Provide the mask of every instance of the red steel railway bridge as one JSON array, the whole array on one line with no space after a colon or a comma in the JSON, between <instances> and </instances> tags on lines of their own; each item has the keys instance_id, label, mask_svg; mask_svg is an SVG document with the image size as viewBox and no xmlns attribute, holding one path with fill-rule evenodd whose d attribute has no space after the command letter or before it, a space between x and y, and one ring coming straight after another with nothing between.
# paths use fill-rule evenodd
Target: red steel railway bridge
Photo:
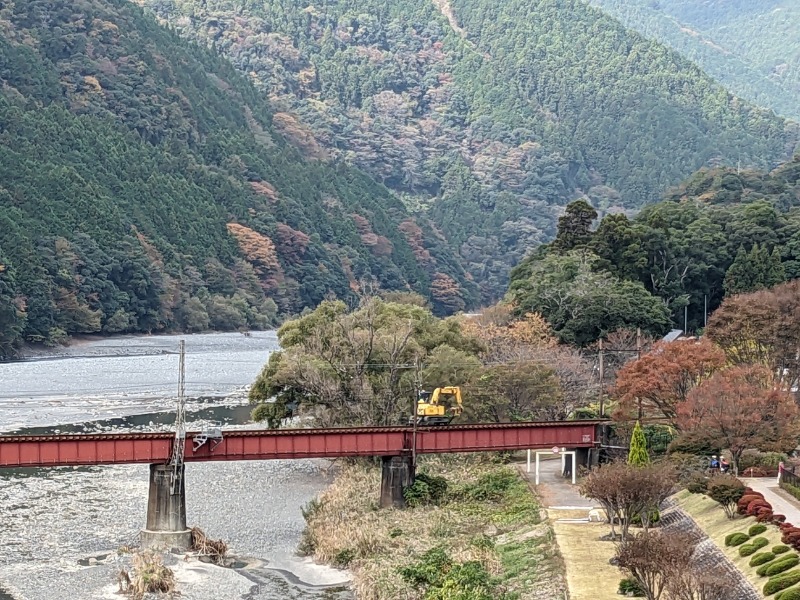
<instances>
[{"instance_id":1,"label":"red steel railway bridge","mask_svg":"<svg viewBox=\"0 0 800 600\"><path fill-rule=\"evenodd\" d=\"M353 457L382 457L381 507L403 506L403 489L413 483L416 454L503 451L547 448L588 449L599 448L601 421L579 421L482 424L436 427L370 427L321 429L237 430L187 433L183 453L185 462ZM169 462L176 442L175 433L133 433L18 436L0 436L0 468L18 468L145 463L150 465L150 488L146 529L142 533L142 545L186 545L188 538L185 513L185 490L182 484L175 486L175 475L182 481L182 464L178 473Z\"/></svg>"}]
</instances>

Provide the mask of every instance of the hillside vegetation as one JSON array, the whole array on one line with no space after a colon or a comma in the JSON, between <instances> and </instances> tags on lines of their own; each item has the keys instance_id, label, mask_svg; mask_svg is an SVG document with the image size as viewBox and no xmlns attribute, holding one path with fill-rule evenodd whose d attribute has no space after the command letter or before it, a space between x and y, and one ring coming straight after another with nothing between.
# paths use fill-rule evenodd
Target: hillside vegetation
<instances>
[{"instance_id":1,"label":"hillside vegetation","mask_svg":"<svg viewBox=\"0 0 800 600\"><path fill-rule=\"evenodd\" d=\"M598 6L630 27L646 36L666 44L692 60L737 95L796 120L800 118L800 6L795 0L713 0L700 2L696 0L590 0L591 4Z\"/></svg>"},{"instance_id":2,"label":"hillside vegetation","mask_svg":"<svg viewBox=\"0 0 800 600\"><path fill-rule=\"evenodd\" d=\"M701 171L668 193L664 201L648 206L632 219L622 215L607 215L593 228L596 212L582 200L571 204L560 221L557 239L528 256L512 273L509 297L517 303L519 314L531 311L542 313L563 341L585 345L620 327L638 327L655 334L664 333L670 325L683 329L686 315L689 331L703 327L706 300L709 313L719 306L724 297L769 287L800 276L800 156L769 173L721 168Z\"/></svg>"},{"instance_id":3,"label":"hillside vegetation","mask_svg":"<svg viewBox=\"0 0 800 600\"><path fill-rule=\"evenodd\" d=\"M510 269L535 245L552 238L561 207L584 193L601 212L636 209L659 198L663 191L705 165L741 163L768 169L790 156L797 143L797 127L737 100L687 60L660 45L626 30L620 23L579 1L404 0L400 2L354 1L139 0L185 36L216 48L261 88L281 111L274 121L306 155L344 159L359 166L402 195L407 205L430 218L461 258L488 301L503 292Z\"/></svg>"},{"instance_id":4,"label":"hillside vegetation","mask_svg":"<svg viewBox=\"0 0 800 600\"><path fill-rule=\"evenodd\" d=\"M453 312L474 303L478 294L453 253L424 220L416 220L386 188L349 166L306 159L274 129L279 115L230 63L166 30L139 7L123 0L31 0L0 5L0 358L11 355L21 339L56 343L72 333L223 329L268 326L279 313L294 314L329 297L352 299L362 281L375 281L384 289L411 289L430 297L437 313Z\"/></svg>"}]
</instances>

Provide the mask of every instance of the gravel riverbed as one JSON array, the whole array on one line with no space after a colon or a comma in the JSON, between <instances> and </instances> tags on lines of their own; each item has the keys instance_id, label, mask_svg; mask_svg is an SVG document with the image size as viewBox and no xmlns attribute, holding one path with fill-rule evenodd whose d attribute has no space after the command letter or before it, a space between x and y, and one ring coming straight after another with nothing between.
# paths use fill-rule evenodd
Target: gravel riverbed
<instances>
[{"instance_id":1,"label":"gravel riverbed","mask_svg":"<svg viewBox=\"0 0 800 600\"><path fill-rule=\"evenodd\" d=\"M56 469L0 475L0 586L14 598L29 600L64 600L115 597L118 569L129 564L129 556L117 554L119 548L136 543L137 535L145 521L149 471L145 464L81 469ZM182 555L166 558L177 572L181 597L192 600L249 599L350 598L349 593L341 589L347 581L347 573L314 564L294 555L304 524L300 508L323 489L330 477L326 461L299 460L189 464L186 469L188 523L202 528L209 536L227 541L232 555L248 567L240 569L219 568L193 560L185 562Z\"/></svg>"}]
</instances>

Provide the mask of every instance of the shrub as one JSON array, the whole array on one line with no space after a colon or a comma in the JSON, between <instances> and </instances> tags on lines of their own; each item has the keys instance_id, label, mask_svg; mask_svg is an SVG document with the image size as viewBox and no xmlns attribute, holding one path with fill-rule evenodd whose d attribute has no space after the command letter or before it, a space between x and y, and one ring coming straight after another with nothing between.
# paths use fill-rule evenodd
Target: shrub
<instances>
[{"instance_id":1,"label":"shrub","mask_svg":"<svg viewBox=\"0 0 800 600\"><path fill-rule=\"evenodd\" d=\"M687 485L687 489L690 493L697 494L704 494L707 492L708 482L708 478L700 474L695 474L697 475L692 476Z\"/></svg>"},{"instance_id":2,"label":"shrub","mask_svg":"<svg viewBox=\"0 0 800 600\"><path fill-rule=\"evenodd\" d=\"M749 536L746 534L741 532L738 532L727 535L725 539L725 546L738 546L749 540Z\"/></svg>"},{"instance_id":3,"label":"shrub","mask_svg":"<svg viewBox=\"0 0 800 600\"><path fill-rule=\"evenodd\" d=\"M738 479L731 475L715 475L709 479L707 490L707 495L721 505L729 519L734 518L738 505L738 501L744 496L745 488L744 484Z\"/></svg>"},{"instance_id":4,"label":"shrub","mask_svg":"<svg viewBox=\"0 0 800 600\"><path fill-rule=\"evenodd\" d=\"M652 526L656 524L660 521L660 513L658 510L654 510L649 513L649 525ZM642 522L641 515L636 514L631 519L631 524L638 527L642 526Z\"/></svg>"},{"instance_id":5,"label":"shrub","mask_svg":"<svg viewBox=\"0 0 800 600\"><path fill-rule=\"evenodd\" d=\"M448 482L444 477L438 476L432 476L423 472L416 475L414 483L405 489L403 494L408 506L413 507L431 504L438 504L446 500L448 487Z\"/></svg>"},{"instance_id":6,"label":"shrub","mask_svg":"<svg viewBox=\"0 0 800 600\"><path fill-rule=\"evenodd\" d=\"M797 499L800 499L800 488L785 482L781 482L780 487Z\"/></svg>"},{"instance_id":7,"label":"shrub","mask_svg":"<svg viewBox=\"0 0 800 600\"><path fill-rule=\"evenodd\" d=\"M765 595L770 595L787 588L799 582L800 582L800 570L798 570L771 577L762 590Z\"/></svg>"},{"instance_id":8,"label":"shrub","mask_svg":"<svg viewBox=\"0 0 800 600\"><path fill-rule=\"evenodd\" d=\"M755 553L759 549L751 544L745 544L740 546L738 551L740 556L744 557L749 556Z\"/></svg>"},{"instance_id":9,"label":"shrub","mask_svg":"<svg viewBox=\"0 0 800 600\"><path fill-rule=\"evenodd\" d=\"M759 535L767 530L766 526L762 524L757 524L750 527L748 531L748 535L752 537Z\"/></svg>"},{"instance_id":10,"label":"shrub","mask_svg":"<svg viewBox=\"0 0 800 600\"><path fill-rule=\"evenodd\" d=\"M645 592L636 579L628 577L630 578L625 578L620 581L618 590L618 594L631 597L642 597L646 596Z\"/></svg>"},{"instance_id":11,"label":"shrub","mask_svg":"<svg viewBox=\"0 0 800 600\"><path fill-rule=\"evenodd\" d=\"M771 564L769 566L765 571L765 576L773 576L788 570L800 564L800 558L796 554L777 560Z\"/></svg>"},{"instance_id":12,"label":"shrub","mask_svg":"<svg viewBox=\"0 0 800 600\"><path fill-rule=\"evenodd\" d=\"M739 549L739 554L744 557L749 556L753 554L758 550L769 544L766 538L761 537L753 540L748 544L743 545Z\"/></svg>"},{"instance_id":13,"label":"shrub","mask_svg":"<svg viewBox=\"0 0 800 600\"><path fill-rule=\"evenodd\" d=\"M773 520L773 512L770 510L763 510L756 513L756 519L758 523L771 523Z\"/></svg>"},{"instance_id":14,"label":"shrub","mask_svg":"<svg viewBox=\"0 0 800 600\"><path fill-rule=\"evenodd\" d=\"M786 518L786 516L781 514L773 514L772 521L775 524L781 524L785 522Z\"/></svg>"},{"instance_id":15,"label":"shrub","mask_svg":"<svg viewBox=\"0 0 800 600\"><path fill-rule=\"evenodd\" d=\"M772 508L770 504L766 501L762 499L753 500L747 507L746 512L747 516L755 516L760 508L765 508L771 510Z\"/></svg>"},{"instance_id":16,"label":"shrub","mask_svg":"<svg viewBox=\"0 0 800 600\"><path fill-rule=\"evenodd\" d=\"M784 545L777 545L772 548L771 552L776 555L782 554L789 551L791 547Z\"/></svg>"},{"instance_id":17,"label":"shrub","mask_svg":"<svg viewBox=\"0 0 800 600\"><path fill-rule=\"evenodd\" d=\"M775 557L775 554L771 552L763 552L754 555L749 562L750 567L756 567L772 561Z\"/></svg>"},{"instance_id":18,"label":"shrub","mask_svg":"<svg viewBox=\"0 0 800 600\"><path fill-rule=\"evenodd\" d=\"M775 600L800 600L800 588L792 588L783 592L778 595L776 595Z\"/></svg>"},{"instance_id":19,"label":"shrub","mask_svg":"<svg viewBox=\"0 0 800 600\"><path fill-rule=\"evenodd\" d=\"M464 486L462 492L463 496L470 500L481 501L498 501L502 499L510 488L514 486L518 481L518 477L516 473L508 468L500 471L487 473L481 476L475 483Z\"/></svg>"},{"instance_id":20,"label":"shrub","mask_svg":"<svg viewBox=\"0 0 800 600\"><path fill-rule=\"evenodd\" d=\"M745 493L739 500L737 503L737 511L741 514L745 514L748 505L753 501L759 499L763 500L763 496L752 493Z\"/></svg>"},{"instance_id":21,"label":"shrub","mask_svg":"<svg viewBox=\"0 0 800 600\"><path fill-rule=\"evenodd\" d=\"M739 469L743 471L752 467L756 467L765 470L776 470L781 462L788 463L788 458L785 454L774 452L761 452L754 450L745 450L742 455L739 461Z\"/></svg>"}]
</instances>

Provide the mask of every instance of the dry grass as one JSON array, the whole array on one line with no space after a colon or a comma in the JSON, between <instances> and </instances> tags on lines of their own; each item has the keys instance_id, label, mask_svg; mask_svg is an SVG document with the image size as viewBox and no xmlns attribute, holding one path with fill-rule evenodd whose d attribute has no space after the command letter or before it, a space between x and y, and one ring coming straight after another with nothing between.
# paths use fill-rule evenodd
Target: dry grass
<instances>
[{"instance_id":1,"label":"dry grass","mask_svg":"<svg viewBox=\"0 0 800 600\"><path fill-rule=\"evenodd\" d=\"M692 494L684 490L673 497L684 511L689 514L708 536L746 577L754 586L757 590L761 589L767 580L756 573L757 567L750 567L749 562L752 557L740 557L737 547L726 547L724 541L726 536L735 532L746 532L756 521L754 517L737 516L734 520L727 519L720 505L706 496L698 494ZM769 545L764 548L765 551L774 546L780 544L781 533L775 525L767 525L767 531L758 535L769 540Z\"/></svg>"},{"instance_id":2,"label":"dry grass","mask_svg":"<svg viewBox=\"0 0 800 600\"><path fill-rule=\"evenodd\" d=\"M311 510L305 544L317 561L349 568L353 575L353 587L358 597L364 600L416 600L422 598L424 591L411 585L400 576L399 569L416 561L422 553L441 545L457 562L480 561L488 572L502 580L506 589L520 593L519 599L549 600L563 595L542 591L557 586L562 579L558 569L552 569L554 550L548 527L538 524L538 506L523 481L514 492L518 496L499 503L468 501L448 503L440 507L426 506L403 510L379 509L380 467L347 464L338 475L333 485L321 495L319 507ZM427 457L421 468L430 474L446 476L451 488L474 482L482 475L504 467L460 456ZM549 571L547 581L537 582L539 575ZM525 537L534 530L536 535Z\"/></svg>"},{"instance_id":3,"label":"dry grass","mask_svg":"<svg viewBox=\"0 0 800 600\"><path fill-rule=\"evenodd\" d=\"M601 541L600 537L608 533L608 525L604 523L569 523L557 522L558 518L574 518L574 516L562 514L569 511L557 511L549 510L548 514L553 521L552 525L561 554L566 564L566 576L570 594L570 600L616 600L619 582L623 577L619 569L608 562L615 555L615 546L612 542ZM587 511L583 511L584 518Z\"/></svg>"},{"instance_id":4,"label":"dry grass","mask_svg":"<svg viewBox=\"0 0 800 600\"><path fill-rule=\"evenodd\" d=\"M142 599L145 594L154 592L169 593L175 591L175 577L174 572L163 564L161 555L151 551L142 551L133 556L133 573L131 577L127 572L121 571L119 576L120 584L120 589L135 599ZM123 588L123 579L125 583Z\"/></svg>"}]
</instances>

